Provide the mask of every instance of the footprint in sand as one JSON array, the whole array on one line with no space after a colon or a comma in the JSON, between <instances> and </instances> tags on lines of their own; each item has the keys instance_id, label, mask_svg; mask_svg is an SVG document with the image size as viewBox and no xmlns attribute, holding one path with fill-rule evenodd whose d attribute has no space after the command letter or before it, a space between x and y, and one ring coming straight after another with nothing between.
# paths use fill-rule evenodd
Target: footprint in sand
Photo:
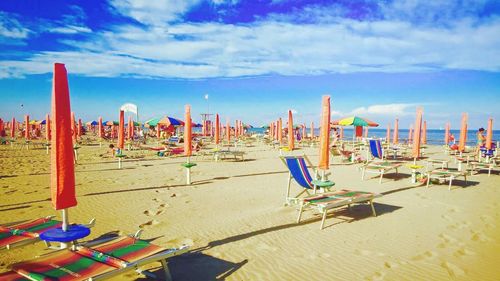
<instances>
[{"instance_id":1,"label":"footprint in sand","mask_svg":"<svg viewBox=\"0 0 500 281\"><path fill-rule=\"evenodd\" d=\"M411 258L414 261L421 261L426 259L430 259L435 257L438 255L435 252L431 251L425 251L424 253L417 255Z\"/></svg>"},{"instance_id":2,"label":"footprint in sand","mask_svg":"<svg viewBox=\"0 0 500 281\"><path fill-rule=\"evenodd\" d=\"M356 251L355 249L355 254L364 256L368 256L372 254L372 252L367 250L361 250L357 249Z\"/></svg>"},{"instance_id":3,"label":"footprint in sand","mask_svg":"<svg viewBox=\"0 0 500 281\"><path fill-rule=\"evenodd\" d=\"M443 268L446 269L450 277L454 278L456 277L463 276L465 275L465 271L460 267L456 265L449 262L444 261L439 265Z\"/></svg>"},{"instance_id":4,"label":"footprint in sand","mask_svg":"<svg viewBox=\"0 0 500 281\"><path fill-rule=\"evenodd\" d=\"M147 210L142 213L148 216L151 216L153 212L151 210Z\"/></svg>"},{"instance_id":5,"label":"footprint in sand","mask_svg":"<svg viewBox=\"0 0 500 281\"><path fill-rule=\"evenodd\" d=\"M140 225L139 224L139 228L144 229L150 226L153 226L158 224L160 223L156 220L151 220L147 222Z\"/></svg>"},{"instance_id":6,"label":"footprint in sand","mask_svg":"<svg viewBox=\"0 0 500 281\"><path fill-rule=\"evenodd\" d=\"M380 271L376 271L378 272L375 272L373 276L365 278L367 280L371 281L375 281L384 280L386 273Z\"/></svg>"},{"instance_id":7,"label":"footprint in sand","mask_svg":"<svg viewBox=\"0 0 500 281\"><path fill-rule=\"evenodd\" d=\"M485 242L493 240L482 232L477 232L473 230L471 230L472 235L471 240L472 240L476 242Z\"/></svg>"},{"instance_id":8,"label":"footprint in sand","mask_svg":"<svg viewBox=\"0 0 500 281\"><path fill-rule=\"evenodd\" d=\"M384 267L388 269L395 268L399 267L400 266L396 263L391 262L389 261L385 261L384 263Z\"/></svg>"},{"instance_id":9,"label":"footprint in sand","mask_svg":"<svg viewBox=\"0 0 500 281\"><path fill-rule=\"evenodd\" d=\"M470 250L463 247L461 247L454 252L454 256L460 258L460 257L476 255L476 253Z\"/></svg>"}]
</instances>

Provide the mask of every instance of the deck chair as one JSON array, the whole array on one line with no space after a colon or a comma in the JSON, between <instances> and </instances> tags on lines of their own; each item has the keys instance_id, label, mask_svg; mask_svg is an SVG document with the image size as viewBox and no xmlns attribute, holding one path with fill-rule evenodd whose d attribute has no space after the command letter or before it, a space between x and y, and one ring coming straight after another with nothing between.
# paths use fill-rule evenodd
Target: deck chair
<instances>
[{"instance_id":1,"label":"deck chair","mask_svg":"<svg viewBox=\"0 0 500 281\"><path fill-rule=\"evenodd\" d=\"M140 269L141 266L155 262L161 262L165 275L164 279L171 280L171 276L167 264L167 259L171 257L185 253L190 248L184 245L179 248L175 248L167 249L150 243L144 240L139 239L139 234L132 236L123 236L92 246L82 246L78 245L74 246L70 249L58 251L32 260L18 263L11 266L11 271L0 274L0 280L10 280L14 281L29 280L104 280L134 270L150 277L156 277L151 273Z\"/></svg>"},{"instance_id":2,"label":"deck chair","mask_svg":"<svg viewBox=\"0 0 500 281\"><path fill-rule=\"evenodd\" d=\"M402 164L398 162L381 161L384 157L383 151L380 140L369 140L369 144L371 155L375 158L381 159L375 161L369 162L361 167L362 173L362 179L363 181L366 173L372 173L380 175L379 183L382 183L382 179L384 174L389 171L394 169L398 174L398 169Z\"/></svg>"},{"instance_id":3,"label":"deck chair","mask_svg":"<svg viewBox=\"0 0 500 281\"><path fill-rule=\"evenodd\" d=\"M467 171L465 171L446 169L441 168L439 169L431 170L426 173L427 175L427 185L425 186L429 187L429 186L431 179L442 179L447 180L449 181L449 185L448 190L451 190L451 187L453 180L459 177L464 177L465 182L467 185Z\"/></svg>"},{"instance_id":4,"label":"deck chair","mask_svg":"<svg viewBox=\"0 0 500 281\"><path fill-rule=\"evenodd\" d=\"M47 217L37 219L25 222L13 224L6 226L0 226L0 251L5 250L9 250L14 248L36 243L40 241L39 235L47 230L59 227L62 225L62 221L54 220L52 215ZM92 219L89 224L85 225L88 227L93 227L96 219ZM49 246L51 244L46 244Z\"/></svg>"},{"instance_id":5,"label":"deck chair","mask_svg":"<svg viewBox=\"0 0 500 281\"><path fill-rule=\"evenodd\" d=\"M369 192L346 190L340 190L338 191L325 193L311 196L300 199L300 207L298 216L297 223L300 223L301 217L304 209L309 208L315 209L317 211L322 215L322 219L320 229L323 229L327 214L328 211L338 208L346 206L349 208L351 204L362 203L368 203L370 204L373 216L377 216L373 204L373 199L383 196L381 194L371 193Z\"/></svg>"},{"instance_id":6,"label":"deck chair","mask_svg":"<svg viewBox=\"0 0 500 281\"><path fill-rule=\"evenodd\" d=\"M305 156L281 156L280 158L285 165L289 169L289 174L287 183L287 187L285 205L288 205L292 203L298 203L301 195L305 193L307 195L315 194L318 187L322 189L326 189L328 190L335 184L331 183L324 186L318 186L312 182L319 177L316 169L313 169L314 173L314 180L309 172L308 167L312 165L309 159ZM290 196L291 183L292 177L296 182L303 190L294 196Z\"/></svg>"}]
</instances>

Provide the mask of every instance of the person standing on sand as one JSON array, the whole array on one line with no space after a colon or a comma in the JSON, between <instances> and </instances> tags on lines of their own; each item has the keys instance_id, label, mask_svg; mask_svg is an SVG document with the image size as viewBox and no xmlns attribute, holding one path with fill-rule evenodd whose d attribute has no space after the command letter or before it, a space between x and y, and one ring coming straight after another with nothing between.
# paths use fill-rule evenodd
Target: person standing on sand
<instances>
[{"instance_id":1,"label":"person standing on sand","mask_svg":"<svg viewBox=\"0 0 500 281\"><path fill-rule=\"evenodd\" d=\"M481 147L485 145L486 137L485 139L484 133L485 129L480 127L476 135L477 137L477 144L475 152L475 153L477 156L479 152Z\"/></svg>"}]
</instances>

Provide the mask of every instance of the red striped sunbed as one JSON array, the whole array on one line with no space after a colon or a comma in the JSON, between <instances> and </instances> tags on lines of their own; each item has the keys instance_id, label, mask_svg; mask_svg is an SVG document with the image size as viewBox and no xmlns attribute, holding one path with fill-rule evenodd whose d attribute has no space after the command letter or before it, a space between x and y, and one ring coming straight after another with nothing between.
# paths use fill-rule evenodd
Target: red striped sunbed
<instances>
[{"instance_id":1,"label":"red striped sunbed","mask_svg":"<svg viewBox=\"0 0 500 281\"><path fill-rule=\"evenodd\" d=\"M61 222L57 220L53 220L52 217L48 217L44 218L41 218L26 222L16 224L8 226L0 226L0 251L6 249L10 249L21 246L34 243L40 241L39 234L50 229L55 228L61 226Z\"/></svg>"},{"instance_id":2,"label":"red striped sunbed","mask_svg":"<svg viewBox=\"0 0 500 281\"><path fill-rule=\"evenodd\" d=\"M70 280L74 281L83 280L103 280L123 273L132 270L139 270L142 265L158 261L162 263L167 280L171 278L168 269L166 259L173 256L181 254L187 251L189 247L185 246L178 249L167 249L133 237L127 236L123 236L116 239L98 245L91 248L77 246L67 250L59 251L33 260L15 264L11 267L12 271L0 274L0 280L24 281L25 280L58 280L63 281Z\"/></svg>"}]
</instances>

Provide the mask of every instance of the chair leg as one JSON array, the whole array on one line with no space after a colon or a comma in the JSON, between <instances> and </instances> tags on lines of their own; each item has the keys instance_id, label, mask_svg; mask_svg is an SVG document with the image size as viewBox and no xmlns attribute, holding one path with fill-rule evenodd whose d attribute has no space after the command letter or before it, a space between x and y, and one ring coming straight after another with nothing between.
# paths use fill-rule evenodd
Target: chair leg
<instances>
[{"instance_id":1,"label":"chair leg","mask_svg":"<svg viewBox=\"0 0 500 281\"><path fill-rule=\"evenodd\" d=\"M168 281L172 281L172 277L169 270L167 261L164 259L162 259L161 262L163 269L165 277L165 280Z\"/></svg>"},{"instance_id":2,"label":"chair leg","mask_svg":"<svg viewBox=\"0 0 500 281\"><path fill-rule=\"evenodd\" d=\"M384 173L383 169L380 174L379 184L380 183L381 185L382 181L382 180Z\"/></svg>"},{"instance_id":3,"label":"chair leg","mask_svg":"<svg viewBox=\"0 0 500 281\"><path fill-rule=\"evenodd\" d=\"M362 169L362 181L364 180L365 174L365 170L367 169L363 168Z\"/></svg>"},{"instance_id":4,"label":"chair leg","mask_svg":"<svg viewBox=\"0 0 500 281\"><path fill-rule=\"evenodd\" d=\"M373 203L373 200L370 200L370 204L372 211L373 216L377 216Z\"/></svg>"},{"instance_id":5,"label":"chair leg","mask_svg":"<svg viewBox=\"0 0 500 281\"><path fill-rule=\"evenodd\" d=\"M451 190L452 180L453 182L453 176L450 176L449 181L449 186L448 190Z\"/></svg>"},{"instance_id":6,"label":"chair leg","mask_svg":"<svg viewBox=\"0 0 500 281\"><path fill-rule=\"evenodd\" d=\"M287 181L287 187L286 200L286 204L288 204L288 200L290 195L290 191L291 179L291 174L289 171L289 177Z\"/></svg>"},{"instance_id":7,"label":"chair leg","mask_svg":"<svg viewBox=\"0 0 500 281\"><path fill-rule=\"evenodd\" d=\"M300 223L301 217L303 211L304 203L301 203L300 206L299 213L297 219L297 223Z\"/></svg>"},{"instance_id":8,"label":"chair leg","mask_svg":"<svg viewBox=\"0 0 500 281\"><path fill-rule=\"evenodd\" d=\"M426 187L428 188L429 186L431 177L429 173L427 176L427 183Z\"/></svg>"},{"instance_id":9,"label":"chair leg","mask_svg":"<svg viewBox=\"0 0 500 281\"><path fill-rule=\"evenodd\" d=\"M326 219L327 211L328 210L323 210L322 220L321 222L320 229L321 231L324 227L324 223Z\"/></svg>"}]
</instances>

